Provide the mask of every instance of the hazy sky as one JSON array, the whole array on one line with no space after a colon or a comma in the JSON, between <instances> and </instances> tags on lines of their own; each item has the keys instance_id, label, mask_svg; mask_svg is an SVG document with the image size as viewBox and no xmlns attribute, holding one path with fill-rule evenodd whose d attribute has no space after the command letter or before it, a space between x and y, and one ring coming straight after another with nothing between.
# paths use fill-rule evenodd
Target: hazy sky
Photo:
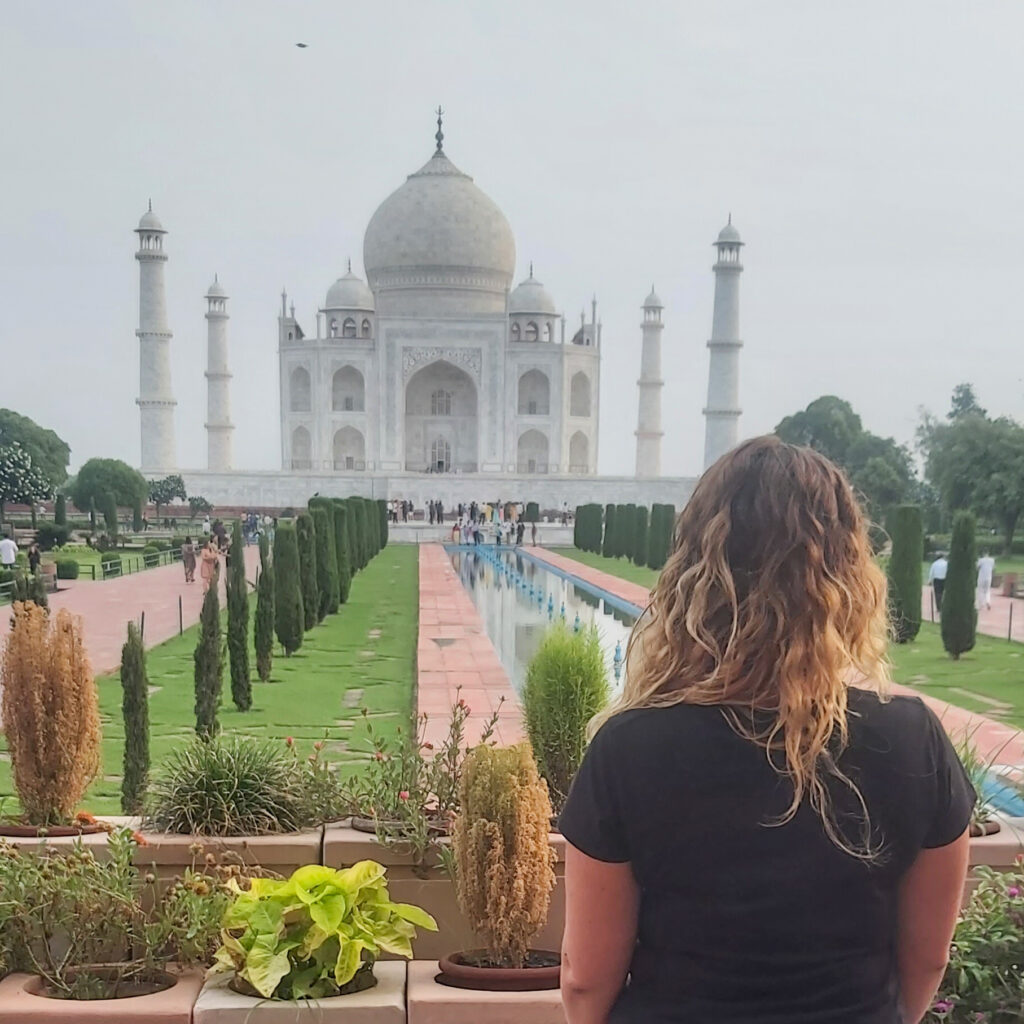
<instances>
[{"instance_id":1,"label":"hazy sky","mask_svg":"<svg viewBox=\"0 0 1024 1024\"><path fill-rule=\"evenodd\" d=\"M517 237L519 280L531 261L572 325L595 292L603 324L600 471L633 472L642 302L653 281L665 304L664 472L690 474L700 469L713 284L711 244L730 211L746 243L742 287L742 434L756 434L824 392L848 398L871 430L910 441L921 404L944 412L953 385L971 379L990 412L1024 415L1021 286L1024 113L1021 54L1024 8L1020 2L838 2L772 0L688 2L307 2L0 2L0 401L55 429L72 445L74 466L94 454L139 459L136 236L132 233L149 197L164 224L179 460L186 467L205 467L205 291L216 271L229 292L236 467L280 466L276 317L285 285L305 329L349 256L361 274L363 229L378 204L432 154L435 105L447 108L445 152L502 207Z\"/></svg>"}]
</instances>

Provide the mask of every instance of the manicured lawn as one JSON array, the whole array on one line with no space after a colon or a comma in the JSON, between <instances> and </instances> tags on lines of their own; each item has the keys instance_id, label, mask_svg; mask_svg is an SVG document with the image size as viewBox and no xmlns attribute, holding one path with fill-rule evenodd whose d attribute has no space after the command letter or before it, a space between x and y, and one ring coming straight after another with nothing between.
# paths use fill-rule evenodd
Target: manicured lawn
<instances>
[{"instance_id":1,"label":"manicured lawn","mask_svg":"<svg viewBox=\"0 0 1024 1024\"><path fill-rule=\"evenodd\" d=\"M565 557L571 558L589 566L649 588L653 586L657 580L659 573L646 567L638 566L625 558L609 558L572 547L554 547L552 551Z\"/></svg>"},{"instance_id":2,"label":"manicured lawn","mask_svg":"<svg viewBox=\"0 0 1024 1024\"><path fill-rule=\"evenodd\" d=\"M366 730L360 707L366 706L375 731L387 733L410 722L418 622L418 548L414 545L387 546L353 582L348 603L306 635L302 648L288 659L276 651L270 683L260 683L255 675L255 657L251 655L254 707L243 714L232 705L226 655L220 722L223 731L282 740L291 735L302 753L308 753L312 743L328 734L325 752L341 770L353 770L365 758ZM193 654L199 627L192 627L183 634L147 652L147 669L150 685L151 758L154 766L194 734ZM123 747L120 680L116 674L98 679L103 733L103 774L93 785L83 802L88 811L118 814ZM12 793L9 763L0 759L0 799ZM250 596L250 622L256 597Z\"/></svg>"},{"instance_id":3,"label":"manicured lawn","mask_svg":"<svg viewBox=\"0 0 1024 1024\"><path fill-rule=\"evenodd\" d=\"M1024 645L978 634L975 648L955 661L944 651L938 626L925 622L916 640L905 645L890 645L890 656L894 665L893 678L898 682L966 709L1024 729Z\"/></svg>"}]
</instances>

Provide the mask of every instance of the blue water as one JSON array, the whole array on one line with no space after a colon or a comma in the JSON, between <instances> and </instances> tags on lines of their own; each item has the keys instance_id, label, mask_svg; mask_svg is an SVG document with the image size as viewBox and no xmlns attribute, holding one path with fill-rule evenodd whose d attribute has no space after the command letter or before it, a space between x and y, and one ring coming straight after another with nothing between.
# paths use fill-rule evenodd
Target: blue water
<instances>
[{"instance_id":1,"label":"blue water","mask_svg":"<svg viewBox=\"0 0 1024 1024\"><path fill-rule=\"evenodd\" d=\"M637 612L627 603L584 586L534 559L520 549L482 545L478 547L448 547L453 567L470 595L516 691L521 692L528 666L550 624L563 620L572 628L596 627L607 667L609 683L615 690L621 681L621 661Z\"/></svg>"}]
</instances>

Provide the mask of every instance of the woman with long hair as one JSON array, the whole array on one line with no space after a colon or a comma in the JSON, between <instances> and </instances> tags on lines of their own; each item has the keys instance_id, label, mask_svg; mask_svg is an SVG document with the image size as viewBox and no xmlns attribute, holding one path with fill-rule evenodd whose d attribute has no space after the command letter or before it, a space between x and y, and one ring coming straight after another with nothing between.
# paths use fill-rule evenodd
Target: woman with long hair
<instances>
[{"instance_id":1,"label":"woman with long hair","mask_svg":"<svg viewBox=\"0 0 1024 1024\"><path fill-rule=\"evenodd\" d=\"M763 436L740 445L705 472L677 522L672 552L630 641L623 694L599 722L561 818L566 850L567 919L563 947L562 988L568 1024L916 1024L928 1010L943 974L967 870L969 816L976 796L937 718L916 698L888 697L886 583L872 556L864 518L843 472L815 451Z\"/></svg>"}]
</instances>

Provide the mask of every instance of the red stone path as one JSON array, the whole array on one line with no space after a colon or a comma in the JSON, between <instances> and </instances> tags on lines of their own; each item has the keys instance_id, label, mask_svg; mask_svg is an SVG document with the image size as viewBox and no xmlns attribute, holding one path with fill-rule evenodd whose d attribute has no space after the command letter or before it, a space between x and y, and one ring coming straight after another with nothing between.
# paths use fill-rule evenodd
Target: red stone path
<instances>
[{"instance_id":1,"label":"red stone path","mask_svg":"<svg viewBox=\"0 0 1024 1024\"><path fill-rule=\"evenodd\" d=\"M1024 643L1024 601L993 593L991 597L991 608L980 608L978 615L978 632L1003 639L1011 639ZM925 585L922 596L922 616L925 621L939 622L939 616L933 606L931 586Z\"/></svg>"},{"instance_id":2,"label":"red stone path","mask_svg":"<svg viewBox=\"0 0 1024 1024\"><path fill-rule=\"evenodd\" d=\"M494 737L502 744L515 743L522 738L521 709L512 685L472 601L452 567L449 556L440 544L422 544L419 549L419 630L417 654L418 678L418 711L428 715L425 739L437 746L446 735L450 709L460 697L469 705L471 712L466 724L466 739L471 744L478 742L485 723L494 711L499 713L499 723Z\"/></svg>"},{"instance_id":3,"label":"red stone path","mask_svg":"<svg viewBox=\"0 0 1024 1024\"><path fill-rule=\"evenodd\" d=\"M893 684L893 692L919 696L942 720L948 732L959 737L966 730L982 757L994 758L994 763L1024 769L1024 733L1008 725L966 710L907 687ZM539 548L530 548L530 554L595 586L610 592L643 608L647 603L648 591L643 587L553 552ZM1007 612L997 601L1008 603L1011 599L992 597L992 613L982 612L978 619L981 632L988 632L987 624L1002 617L1002 634L996 631L994 635L1005 635ZM1024 621L1024 607L1015 610L1015 637L1017 616ZM924 608L928 618L927 593Z\"/></svg>"},{"instance_id":4,"label":"red stone path","mask_svg":"<svg viewBox=\"0 0 1024 1024\"><path fill-rule=\"evenodd\" d=\"M203 589L197 573L197 583L185 584L181 563L176 563L105 581L60 581L61 590L48 596L51 610L64 608L82 619L85 644L93 671L97 676L118 668L128 620L139 619L145 611L145 643L149 648L179 634L178 597L182 596L182 621L185 628L198 621L203 598ZM259 556L257 546L246 547L246 566L249 579L254 579ZM0 641L10 629L10 615L0 609Z\"/></svg>"}]
</instances>

